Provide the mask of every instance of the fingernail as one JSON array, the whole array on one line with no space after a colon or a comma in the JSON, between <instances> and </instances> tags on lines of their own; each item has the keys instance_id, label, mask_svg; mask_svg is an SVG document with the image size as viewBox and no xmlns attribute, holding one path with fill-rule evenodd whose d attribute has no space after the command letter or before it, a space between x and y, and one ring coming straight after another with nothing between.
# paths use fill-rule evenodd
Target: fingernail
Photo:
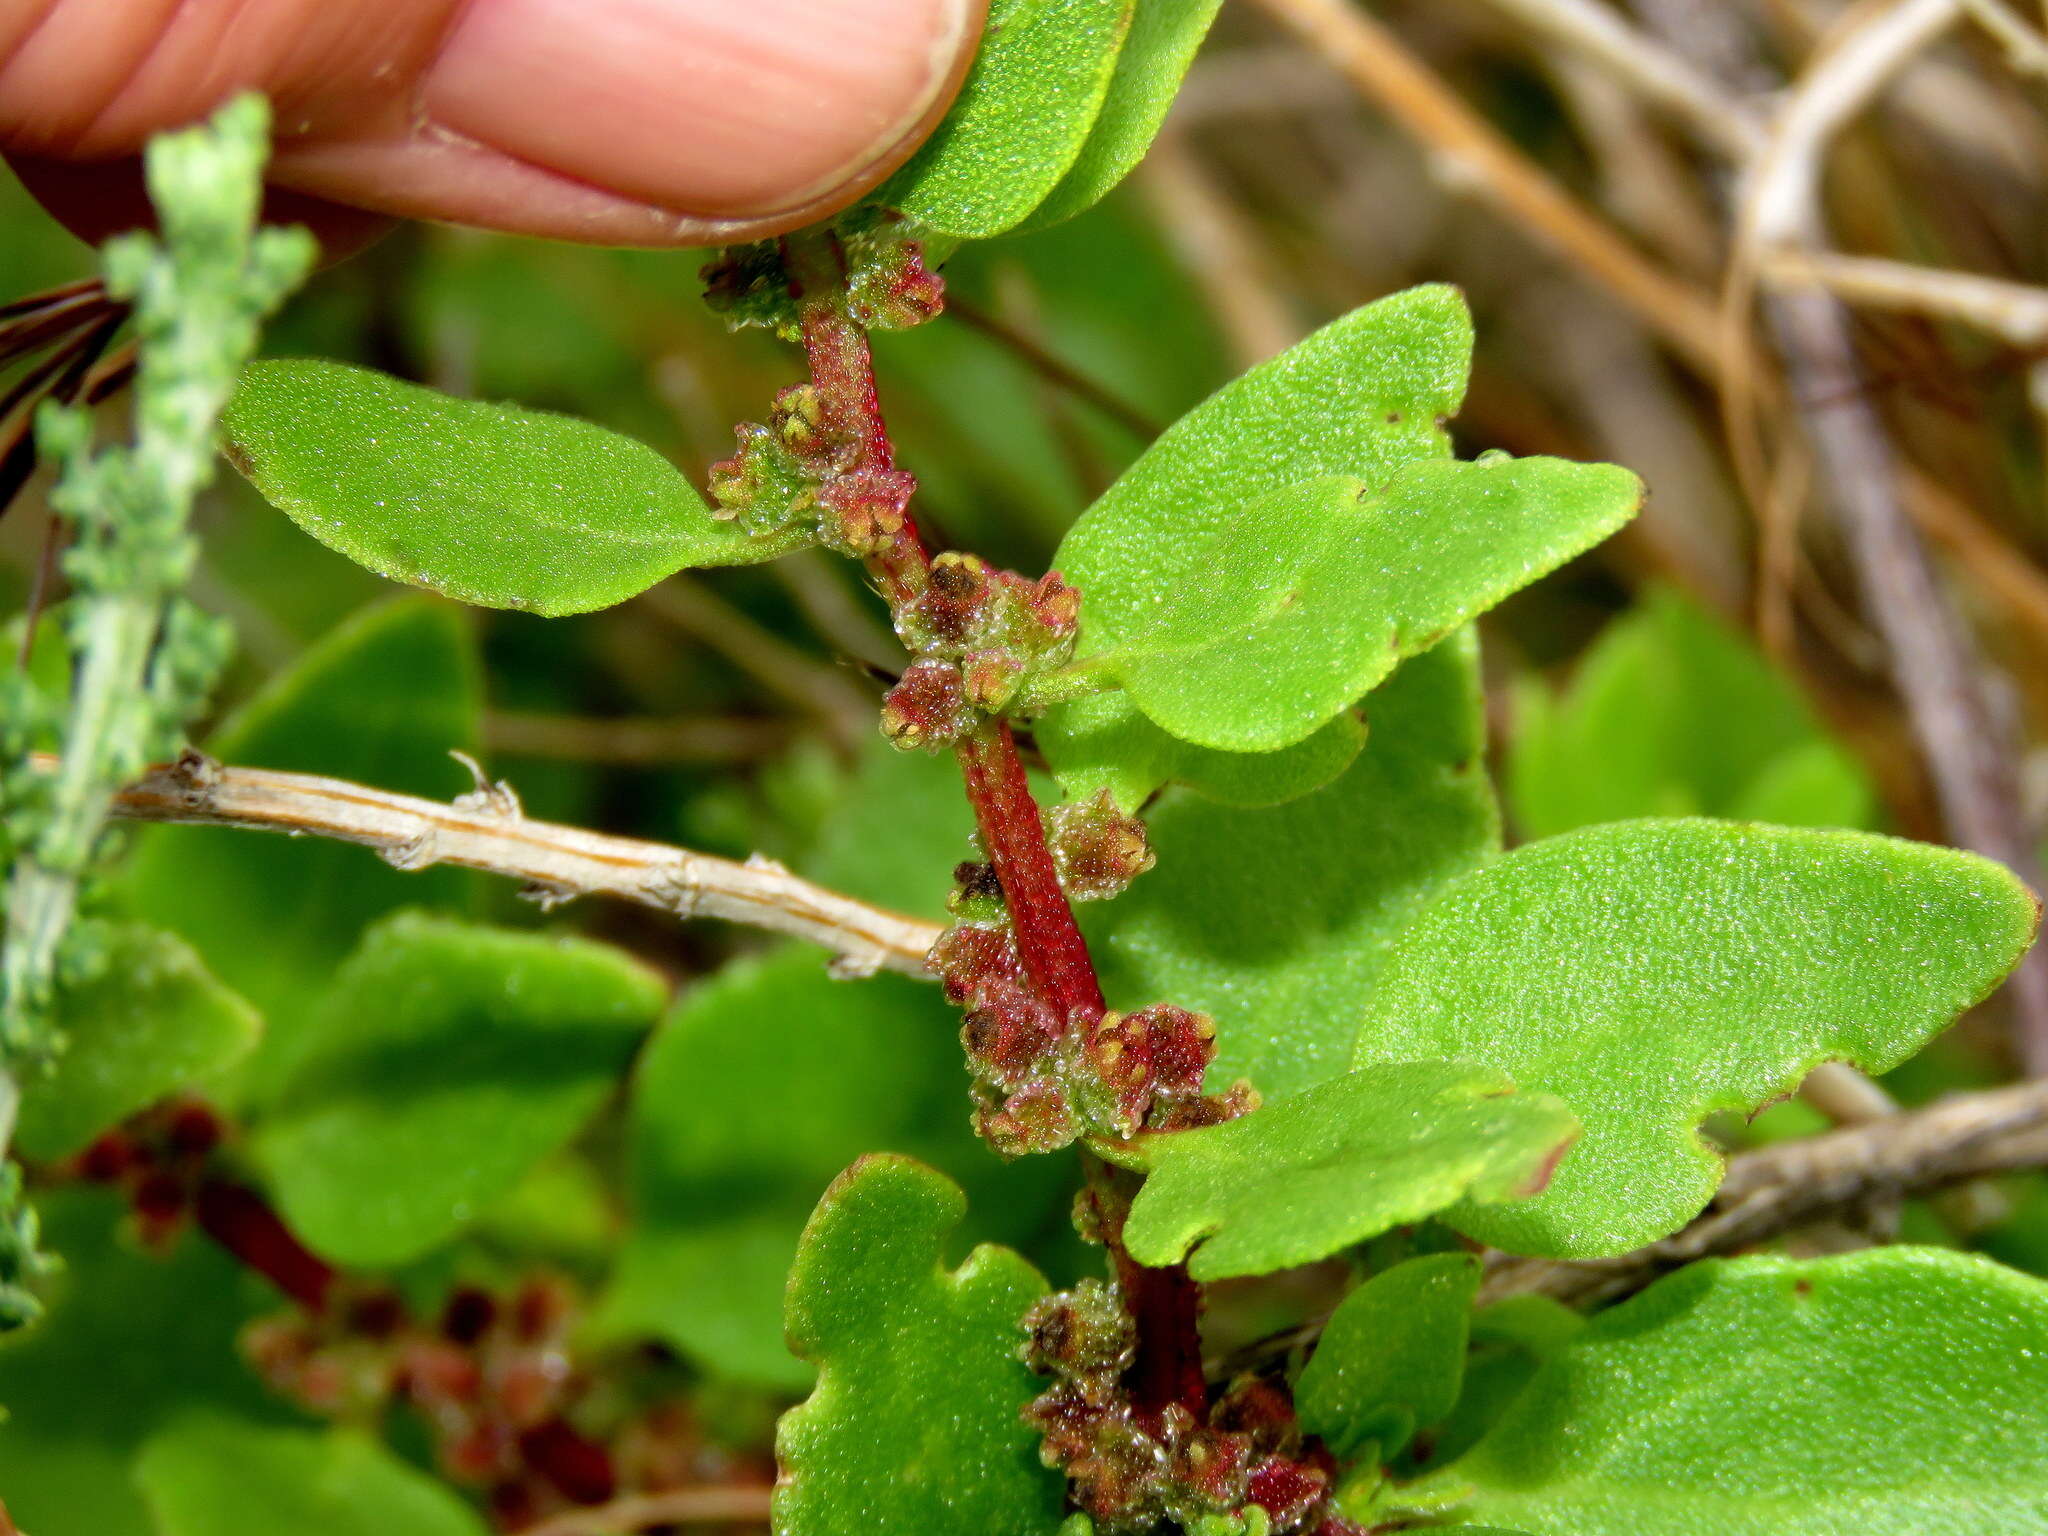
<instances>
[{"instance_id":1,"label":"fingernail","mask_svg":"<svg viewBox=\"0 0 2048 1536\"><path fill-rule=\"evenodd\" d=\"M472 0L426 78L422 107L433 122L509 155L666 208L719 217L755 217L802 205L856 182L902 142L952 83L985 0Z\"/></svg>"}]
</instances>

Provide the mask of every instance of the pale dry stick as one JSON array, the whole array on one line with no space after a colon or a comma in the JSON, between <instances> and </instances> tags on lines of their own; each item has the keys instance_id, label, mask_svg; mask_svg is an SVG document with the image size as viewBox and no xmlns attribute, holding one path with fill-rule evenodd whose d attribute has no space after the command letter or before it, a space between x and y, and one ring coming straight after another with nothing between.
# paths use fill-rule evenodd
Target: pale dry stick
<instances>
[{"instance_id":1,"label":"pale dry stick","mask_svg":"<svg viewBox=\"0 0 2048 1536\"><path fill-rule=\"evenodd\" d=\"M112 813L124 819L228 827L329 838L366 846L395 867L409 871L443 863L521 880L534 898L548 905L586 895L608 895L681 917L713 917L807 940L835 953L834 972L855 977L886 968L928 980L923 959L941 932L935 924L855 900L795 876L778 863L758 856L742 863L680 848L525 818L508 786L479 781L477 790L446 804L309 774L224 766L191 752L176 763L157 767L116 795ZM39 753L31 760L41 771L55 770L55 758Z\"/></svg>"},{"instance_id":2,"label":"pale dry stick","mask_svg":"<svg viewBox=\"0 0 2048 1536\"><path fill-rule=\"evenodd\" d=\"M1567 46L1601 66L1608 76L1664 109L1727 159L1745 161L1762 147L1762 133L1755 117L1728 98L1718 85L1682 55L1629 24L1622 14L1597 0L1489 0L1495 8L1522 22L1528 29Z\"/></svg>"},{"instance_id":3,"label":"pale dry stick","mask_svg":"<svg viewBox=\"0 0 2048 1536\"><path fill-rule=\"evenodd\" d=\"M2048 287L1886 259L1791 248L1767 250L1759 257L1759 276L1768 287L1777 288L1819 287L1855 305L1931 316L1963 322L2025 350L2048 345Z\"/></svg>"},{"instance_id":4,"label":"pale dry stick","mask_svg":"<svg viewBox=\"0 0 2048 1536\"><path fill-rule=\"evenodd\" d=\"M2048 1082L2031 1082L2003 1089L1960 1096L1924 1108L1733 1157L1712 1205L1682 1232L1617 1258L1570 1262L1498 1256L1489 1264L1481 1302L1533 1292L1575 1305L1614 1300L1693 1260L1752 1247L1828 1214L1869 1202L1925 1194L2005 1172L2048 1166Z\"/></svg>"},{"instance_id":5,"label":"pale dry stick","mask_svg":"<svg viewBox=\"0 0 2048 1536\"><path fill-rule=\"evenodd\" d=\"M1695 368L1710 375L1719 368L1720 323L1712 296L1659 268L1563 188L1450 89L1387 28L1346 0L1253 0L1261 8L1305 41L1429 152L1456 182L1491 204L1520 230L1556 251L1645 322Z\"/></svg>"},{"instance_id":6,"label":"pale dry stick","mask_svg":"<svg viewBox=\"0 0 2048 1536\"><path fill-rule=\"evenodd\" d=\"M766 1487L694 1488L690 1489L622 1497L605 1504L565 1511L527 1529L524 1536L621 1536L657 1526L714 1523L765 1523L770 1519L772 1490Z\"/></svg>"},{"instance_id":7,"label":"pale dry stick","mask_svg":"<svg viewBox=\"0 0 2048 1536\"><path fill-rule=\"evenodd\" d=\"M1157 216L1158 226L1210 298L1234 360L1242 369L1264 361L1299 340L1304 327L1281 296L1282 286L1269 268L1266 255L1247 234L1235 210L1219 192L1180 134L1170 129L1156 140L1139 171L1138 186Z\"/></svg>"},{"instance_id":8,"label":"pale dry stick","mask_svg":"<svg viewBox=\"0 0 2048 1536\"><path fill-rule=\"evenodd\" d=\"M1962 0L1973 20L1997 40L2005 50L2008 64L2016 71L2048 77L2048 39L2028 25L2025 20L2001 0Z\"/></svg>"},{"instance_id":9,"label":"pale dry stick","mask_svg":"<svg viewBox=\"0 0 2048 1536\"><path fill-rule=\"evenodd\" d=\"M1885 642L1892 679L1935 785L1949 833L1959 845L2001 862L2037 887L2042 879L2022 807L2016 753L1989 674L1969 632L1944 595L1904 500L1903 465L1867 398L1844 307L1830 294L1810 288L1776 293L1766 309L1869 615ZM1863 111L1882 88L1965 13L1960 0L1901 0L1885 9L1858 8L1793 87L1735 201L1736 239L1722 314L1730 354L1746 346L1755 284L1765 253L1820 244L1819 186L1823 161L1835 135ZM2008 984L2023 1067L2031 1075L2048 1074L2048 951L2024 956ZM1739 469L1750 483L1763 479L1755 401L1745 369L1724 373L1723 404Z\"/></svg>"}]
</instances>

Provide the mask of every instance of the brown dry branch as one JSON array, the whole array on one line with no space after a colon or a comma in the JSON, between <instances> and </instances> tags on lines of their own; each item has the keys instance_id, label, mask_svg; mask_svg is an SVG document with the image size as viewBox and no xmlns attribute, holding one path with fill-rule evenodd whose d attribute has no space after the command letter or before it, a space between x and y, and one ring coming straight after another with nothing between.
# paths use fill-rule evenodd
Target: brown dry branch
<instances>
[{"instance_id":1,"label":"brown dry branch","mask_svg":"<svg viewBox=\"0 0 2048 1536\"><path fill-rule=\"evenodd\" d=\"M124 819L221 826L329 838L367 846L395 867L409 871L443 863L520 879L535 898L548 905L587 895L609 895L681 917L713 917L804 939L834 952L836 973L857 977L885 968L925 978L924 957L940 932L936 925L858 901L799 878L774 861L757 856L742 863L671 846L527 819L509 786L484 782L449 805L315 775L223 766L193 752L152 770L117 796L113 813ZM37 767L51 769L56 759L38 754Z\"/></svg>"},{"instance_id":2,"label":"brown dry branch","mask_svg":"<svg viewBox=\"0 0 2048 1536\"><path fill-rule=\"evenodd\" d=\"M617 1536L661 1526L709 1523L765 1524L769 1519L772 1490L766 1487L736 1486L696 1488L624 1497L599 1506L569 1510L528 1528L524 1536Z\"/></svg>"},{"instance_id":3,"label":"brown dry branch","mask_svg":"<svg viewBox=\"0 0 2048 1536\"><path fill-rule=\"evenodd\" d=\"M1499 1256L1489 1265L1481 1300L1536 1292L1576 1306L1604 1302L1628 1295L1682 1264L1751 1247L1829 1215L1878 1201L1928 1194L1986 1176L2048 1165L2048 1083L2035 1082L1942 1100L1928 1107L1741 1154L1733 1160L1709 1210L1674 1236L1617 1258L1571 1262Z\"/></svg>"}]
</instances>

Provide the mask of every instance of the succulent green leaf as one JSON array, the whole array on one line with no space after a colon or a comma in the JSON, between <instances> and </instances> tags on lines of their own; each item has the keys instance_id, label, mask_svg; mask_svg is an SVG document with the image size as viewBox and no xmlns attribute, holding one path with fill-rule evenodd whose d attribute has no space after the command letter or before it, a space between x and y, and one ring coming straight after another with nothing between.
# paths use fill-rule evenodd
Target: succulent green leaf
<instances>
[{"instance_id":1,"label":"succulent green leaf","mask_svg":"<svg viewBox=\"0 0 2048 1536\"><path fill-rule=\"evenodd\" d=\"M1845 1059L1874 1072L1897 1066L1993 987L2031 943L2039 910L2031 894L2002 867L1964 853L1865 834L1685 820L1607 824L1523 847L1458 884L1400 937L1374 988L1358 1043L1359 1064L1445 1056L1489 1064L1526 1089L1557 1094L1580 1116L1586 1134L1543 1194L1510 1210L1460 1212L1451 1219L1472 1237L1515 1251L1564 1258L1623 1253L1677 1229L1708 1203L1722 1166L1695 1129L1711 1111L1753 1109L1791 1090L1821 1060Z\"/></svg>"},{"instance_id":2,"label":"succulent green leaf","mask_svg":"<svg viewBox=\"0 0 2048 1536\"><path fill-rule=\"evenodd\" d=\"M1341 1460L1358 1456L1372 1446L1383 1459L1402 1449L1416 1428L1436 1422L1450 1412L1459 1396L1480 1269L1476 1254L1450 1253L1417 1257L1369 1279L1348 1294L1326 1322L1315 1351L1296 1382L1295 1400L1304 1430L1319 1436Z\"/></svg>"},{"instance_id":3,"label":"succulent green leaf","mask_svg":"<svg viewBox=\"0 0 2048 1536\"><path fill-rule=\"evenodd\" d=\"M860 899L945 922L954 865L972 855L973 815L962 788L959 765L951 755L900 751L875 733L850 779L836 781L813 848L797 863L805 876ZM845 1166L857 1152L837 1159L828 1173Z\"/></svg>"},{"instance_id":4,"label":"succulent green leaf","mask_svg":"<svg viewBox=\"0 0 2048 1536\"><path fill-rule=\"evenodd\" d=\"M1494 855L1499 845L1497 817L1483 765L1482 703L1476 642L1466 631L1405 664L1364 702L1371 723L1363 753L1330 787L1270 810L1236 810L1170 792L1146 818L1158 865L1115 902L1089 905L1080 913L1111 997L1133 1004L1167 998L1216 1020L1218 1053L1207 1079L1215 1087L1247 1076L1271 1102L1346 1070L1372 979L1398 933L1444 889ZM1301 753L1316 739L1272 757Z\"/></svg>"},{"instance_id":5,"label":"succulent green leaf","mask_svg":"<svg viewBox=\"0 0 2048 1536\"><path fill-rule=\"evenodd\" d=\"M1166 733L1138 710L1129 695L1119 690L1091 695L1054 709L1038 722L1033 733L1067 798L1084 801L1105 788L1120 807L1135 813L1162 784L1177 783L1228 806L1259 807L1283 803L1324 787L1345 770L1357 756L1366 736L1357 716L1341 712L1302 742L1271 752L1226 752L1197 746Z\"/></svg>"},{"instance_id":6,"label":"succulent green leaf","mask_svg":"<svg viewBox=\"0 0 2048 1536\"><path fill-rule=\"evenodd\" d=\"M1299 742L1411 655L1619 528L1640 505L1641 483L1618 467L1502 457L1468 463L1423 461L1404 467L1381 489L1342 475L1301 483L1212 515L1150 555L1144 571L1086 587L1092 654L1106 658L1138 708L1169 733L1219 751L1268 751Z\"/></svg>"},{"instance_id":7,"label":"succulent green leaf","mask_svg":"<svg viewBox=\"0 0 2048 1536\"><path fill-rule=\"evenodd\" d=\"M1549 837L1583 825L1655 815L1713 815L1781 824L1868 828L1874 815L1874 794L1868 775L1844 749L1827 737L1797 689L1744 639L1675 591L1659 589L1607 628L1579 663L1569 687L1557 698L1535 683L1519 694L1509 745L1507 787L1512 815L1526 838Z\"/></svg>"},{"instance_id":8,"label":"succulent green leaf","mask_svg":"<svg viewBox=\"0 0 2048 1536\"><path fill-rule=\"evenodd\" d=\"M1158 133L1196 53L1221 7L1221 0L1138 0L1099 114L1074 164L1026 222L1033 230L1078 214L1102 198L1138 164Z\"/></svg>"},{"instance_id":9,"label":"succulent green leaf","mask_svg":"<svg viewBox=\"0 0 2048 1536\"><path fill-rule=\"evenodd\" d=\"M445 866L408 873L387 866L367 850L328 840L259 836L208 827L144 827L123 884L136 913L188 940L216 977L254 1004L266 1021L265 1035L245 1064L248 1091L257 1098L274 1088L311 1012L368 923L406 904L464 907L476 886L473 874ZM462 612L430 598L405 597L371 606L344 623L259 692L204 744L215 758L233 765L317 773L394 791L444 798L467 787L470 777L447 754L479 751L481 684L471 628Z\"/></svg>"},{"instance_id":10,"label":"succulent green leaf","mask_svg":"<svg viewBox=\"0 0 2048 1536\"><path fill-rule=\"evenodd\" d=\"M682 996L643 1056L634 1074L627 1140L632 1226L598 1322L609 1337L658 1339L720 1377L798 1391L811 1380L811 1367L789 1353L783 1334L782 1292L803 1228L821 1193L851 1161L880 1147L914 1155L965 1183L972 1202L970 1236L1020 1242L1063 1222L1064 1175L1053 1158L1000 1165L970 1131L955 1012L931 986L888 974L857 982L833 980L814 951L794 949L733 963Z\"/></svg>"},{"instance_id":11,"label":"succulent green leaf","mask_svg":"<svg viewBox=\"0 0 2048 1536\"><path fill-rule=\"evenodd\" d=\"M1549 1095L1518 1093L1502 1074L1467 1062L1421 1061L1365 1067L1221 1125L1143 1138L1138 1152L1150 1174L1134 1200L1124 1233L1129 1252L1145 1265L1171 1265L1189 1254L1189 1273L1203 1281L1259 1274L1315 1261L1398 1226L1459 1206L1511 1200L1540 1188L1578 1128L1569 1110Z\"/></svg>"},{"instance_id":12,"label":"succulent green leaf","mask_svg":"<svg viewBox=\"0 0 2048 1536\"><path fill-rule=\"evenodd\" d=\"M135 1477L156 1519L159 1536L416 1536L486 1536L483 1518L445 1483L404 1463L364 1431L280 1429L202 1416L181 1422L150 1440L137 1463Z\"/></svg>"},{"instance_id":13,"label":"succulent green leaf","mask_svg":"<svg viewBox=\"0 0 2048 1536\"><path fill-rule=\"evenodd\" d=\"M1453 1508L1469 1518L1508 1521L1535 1536L1967 1536L2048 1526L2048 1286L1974 1255L1897 1246L1813 1261L1761 1258L1698 1263L1599 1316L1539 1374L1489 1435L1470 1453L1411 1487L1382 1495L1386 1508Z\"/></svg>"},{"instance_id":14,"label":"succulent green leaf","mask_svg":"<svg viewBox=\"0 0 2048 1536\"><path fill-rule=\"evenodd\" d=\"M755 539L733 523L717 520L678 470L651 448L587 422L556 414L452 397L366 369L317 359L261 360L247 369L223 419L224 449L257 489L313 537L379 574L480 606L559 616L608 607L632 597L682 568L750 564L788 551L789 539Z\"/></svg>"},{"instance_id":15,"label":"succulent green leaf","mask_svg":"<svg viewBox=\"0 0 2048 1536\"><path fill-rule=\"evenodd\" d=\"M1096 614L1148 605L1164 591L1149 578L1152 561L1262 496L1326 476L1349 474L1369 484L1385 484L1404 463L1450 457L1441 423L1461 401L1472 349L1471 320L1457 289L1435 285L1418 287L1354 310L1220 389L1175 422L1072 526L1055 556L1055 566L1083 592L1082 656L1097 650ZM1054 708L1037 729L1050 768L1072 795L1101 788L1130 728L1117 726L1118 707L1087 701ZM1132 807L1175 772L1161 763L1146 776L1125 768L1112 786L1120 802Z\"/></svg>"},{"instance_id":16,"label":"succulent green leaf","mask_svg":"<svg viewBox=\"0 0 2048 1536\"><path fill-rule=\"evenodd\" d=\"M256 1044L263 1022L248 1003L214 978L189 946L172 934L141 924L102 925L93 940L100 963L90 979L59 987L54 1016L67 1035L67 1047L48 1076L25 1084L14 1140L23 1155L45 1161L71 1155L123 1118L239 1060Z\"/></svg>"},{"instance_id":17,"label":"succulent green leaf","mask_svg":"<svg viewBox=\"0 0 2048 1536\"><path fill-rule=\"evenodd\" d=\"M1056 189L1075 165L1104 106L1138 0L992 0L976 59L950 111L919 151L872 199L897 209L927 229L956 238L987 238L1018 226Z\"/></svg>"},{"instance_id":18,"label":"succulent green leaf","mask_svg":"<svg viewBox=\"0 0 2048 1536\"><path fill-rule=\"evenodd\" d=\"M661 979L617 950L587 941L504 931L419 913L400 913L374 927L334 981L256 1142L286 1220L311 1248L340 1264L381 1267L418 1258L473 1220L579 1129L610 1092L666 1000Z\"/></svg>"},{"instance_id":19,"label":"succulent green leaf","mask_svg":"<svg viewBox=\"0 0 2048 1536\"><path fill-rule=\"evenodd\" d=\"M1414 545L1392 510L1344 515L1328 507L1288 522L1284 501L1254 506L1288 489L1341 474L1387 495L1419 501L1414 522L1450 539L1470 512L1485 521L1530 486L1572 491L1579 504L1548 508L1587 537L1632 508L1636 482L1618 470L1504 462L1451 466L1441 423L1461 399L1471 350L1470 318L1456 290L1434 285L1410 290L1352 312L1221 390L1176 423L1083 515L1062 543L1055 564L1084 593L1082 655L1159 651L1130 678L1133 702L1191 741L1237 750L1281 747L1323 724L1350 698L1328 699L1357 679L1352 698L1397 661L1388 631L1404 632L1410 650L1543 567L1526 538L1538 528L1512 520L1526 566L1517 577L1490 547L1470 572L1432 565L1423 582L1393 605L1368 611L1356 636L1348 597L1330 584L1354 554L1352 538L1329 538L1368 530L1386 560ZM1310 686L1307 702L1285 698L1273 720L1258 706L1189 698L1169 674L1164 651L1184 652L1196 611L1206 609L1220 625L1244 623L1238 644L1278 645L1290 687ZM1105 720L1114 727L1113 707L1091 703L1052 710L1039 731L1053 772L1103 778ZM1326 655L1281 643L1315 628L1291 617L1297 587L1318 594L1309 607L1342 633ZM1247 517L1291 528L1261 567L1249 540L1232 541L1231 529ZM1115 790L1128 803L1154 786L1127 772ZM1207 568L1220 555L1235 584L1219 593ZM1425 514L1457 503L1461 516L1445 528ZM1469 509L1451 487L1487 488ZM1230 671L1257 698L1265 682ZM1361 652L1359 636L1370 633L1381 654ZM1071 726L1065 717L1079 708L1096 712ZM1560 532L1551 556L1572 541Z\"/></svg>"},{"instance_id":20,"label":"succulent green leaf","mask_svg":"<svg viewBox=\"0 0 2048 1536\"><path fill-rule=\"evenodd\" d=\"M1484 1436L1525 1388L1532 1376L1585 1326L1585 1316L1549 1298L1531 1293L1504 1299L1478 1311L1470 1320L1471 1351L1465 1362L1460 1394L1452 1410L1431 1428L1425 1461L1431 1468L1457 1458Z\"/></svg>"},{"instance_id":21,"label":"succulent green leaf","mask_svg":"<svg viewBox=\"0 0 2048 1536\"><path fill-rule=\"evenodd\" d=\"M184 1415L200 1409L263 1419L286 1412L237 1353L237 1334L252 1318L278 1310L277 1292L196 1233L163 1255L142 1252L126 1233L127 1202L109 1190L75 1185L37 1194L47 1243L65 1265L42 1289L48 1310L40 1324L0 1340L0 1400L8 1415L0 1431L0 1498L22 1529L38 1536L162 1536L130 1478L140 1443Z\"/></svg>"},{"instance_id":22,"label":"succulent green leaf","mask_svg":"<svg viewBox=\"0 0 2048 1536\"><path fill-rule=\"evenodd\" d=\"M878 1529L914 1531L923 1536L1052 1536L1061 1522L1065 1480L1039 1462L1035 1433L1020 1418L1037 1382L1019 1360L1020 1317L1047 1288L1035 1269L1010 1249L979 1245L955 1271L942 1268L942 1247L965 1213L965 1197L945 1176L909 1158L880 1153L860 1160L829 1188L806 1228L788 1287L787 1324L792 1348L818 1366L818 1386L778 1425L777 1454L782 1476L773 1501L777 1536L865 1536Z\"/></svg>"}]
</instances>

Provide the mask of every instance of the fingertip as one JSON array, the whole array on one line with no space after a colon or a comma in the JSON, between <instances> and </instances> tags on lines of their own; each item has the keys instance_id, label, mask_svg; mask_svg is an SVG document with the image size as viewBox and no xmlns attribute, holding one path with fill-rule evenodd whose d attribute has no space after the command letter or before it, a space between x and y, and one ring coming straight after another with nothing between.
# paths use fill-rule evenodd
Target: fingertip
<instances>
[{"instance_id":1,"label":"fingertip","mask_svg":"<svg viewBox=\"0 0 2048 1536\"><path fill-rule=\"evenodd\" d=\"M516 160L621 197L710 221L757 221L858 195L906 156L956 91L980 30L983 0L680 0L473 0L425 76L421 103L430 123Z\"/></svg>"}]
</instances>

